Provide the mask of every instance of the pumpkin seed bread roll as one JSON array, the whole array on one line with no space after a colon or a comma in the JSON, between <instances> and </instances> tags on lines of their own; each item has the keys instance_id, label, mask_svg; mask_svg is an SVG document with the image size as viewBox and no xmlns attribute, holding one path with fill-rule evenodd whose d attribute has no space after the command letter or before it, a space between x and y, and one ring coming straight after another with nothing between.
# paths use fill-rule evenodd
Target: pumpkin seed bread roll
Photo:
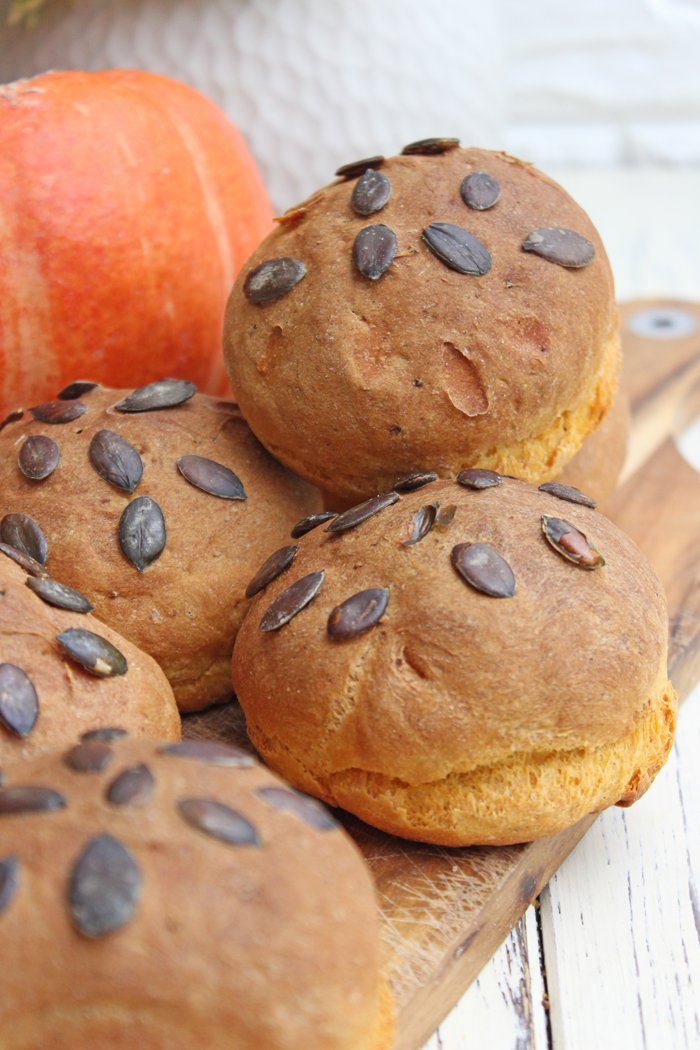
<instances>
[{"instance_id":1,"label":"pumpkin seed bread roll","mask_svg":"<svg viewBox=\"0 0 700 1050\"><path fill-rule=\"evenodd\" d=\"M118 726L138 737L173 740L180 738L180 720L173 694L165 675L153 659L90 615L91 603L84 595L49 577L39 564L2 544L0 556L0 769L7 763L60 747L106 724Z\"/></svg>"},{"instance_id":2,"label":"pumpkin seed bread roll","mask_svg":"<svg viewBox=\"0 0 700 1050\"><path fill-rule=\"evenodd\" d=\"M74 1050L93 1046L105 1050L310 1050L388 1050L391 1043L391 1008L379 978L379 920L371 878L358 850L324 807L289 788L242 751L216 743L193 741L168 745L104 738L10 767L0 790L0 939L11 965L4 968L0 1015L0 1044L4 1050Z\"/></svg>"},{"instance_id":3,"label":"pumpkin seed bread roll","mask_svg":"<svg viewBox=\"0 0 700 1050\"><path fill-rule=\"evenodd\" d=\"M417 472L397 482L395 490L321 522L297 538L294 559L269 558L234 648L233 678L251 739L269 765L298 786L384 830L405 837L444 845L510 844L550 835L611 804L630 804L645 791L664 762L672 744L677 700L667 674L667 618L662 587L639 550L577 490L546 482L547 492L479 468L462 471L457 482L437 481L434 473Z\"/></svg>"},{"instance_id":4,"label":"pumpkin seed bread roll","mask_svg":"<svg viewBox=\"0 0 700 1050\"><path fill-rule=\"evenodd\" d=\"M555 478L599 424L613 402L618 383L620 348L612 275L602 243L588 216L561 187L530 165L502 153L458 148L455 139L419 143L397 158L373 158L349 167L342 177L284 215L241 272L228 301L224 356L245 417L258 437L275 456L326 492L328 505L335 510L390 487L395 477L420 465L451 477L464 467L482 466L538 483Z\"/></svg>"},{"instance_id":5,"label":"pumpkin seed bread roll","mask_svg":"<svg viewBox=\"0 0 700 1050\"><path fill-rule=\"evenodd\" d=\"M188 380L164 380L133 391L114 390L83 381L69 385L56 400L12 414L0 433L0 540L35 557L58 580L89 595L95 616L134 642L158 661L169 679L181 710L199 709L230 695L230 662L233 640L245 610L244 587L265 553L279 544L296 519L316 509L319 495L266 454L233 404L198 395Z\"/></svg>"}]
</instances>

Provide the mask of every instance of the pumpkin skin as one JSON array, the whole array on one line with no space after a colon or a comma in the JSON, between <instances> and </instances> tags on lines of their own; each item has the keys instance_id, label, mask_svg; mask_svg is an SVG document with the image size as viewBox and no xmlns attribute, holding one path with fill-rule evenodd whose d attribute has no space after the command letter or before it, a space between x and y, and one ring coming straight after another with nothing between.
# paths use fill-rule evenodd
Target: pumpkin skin
<instances>
[{"instance_id":1,"label":"pumpkin skin","mask_svg":"<svg viewBox=\"0 0 700 1050\"><path fill-rule=\"evenodd\" d=\"M220 346L226 301L237 272L273 224L271 206L255 164L241 136L221 110L197 91L172 79L142 71L119 69L93 73L58 71L0 87L0 405L6 408L31 405L55 396L60 387L77 378L90 378L112 386L134 386L172 374L190 379L202 390L216 394L228 389Z\"/></svg>"}]
</instances>

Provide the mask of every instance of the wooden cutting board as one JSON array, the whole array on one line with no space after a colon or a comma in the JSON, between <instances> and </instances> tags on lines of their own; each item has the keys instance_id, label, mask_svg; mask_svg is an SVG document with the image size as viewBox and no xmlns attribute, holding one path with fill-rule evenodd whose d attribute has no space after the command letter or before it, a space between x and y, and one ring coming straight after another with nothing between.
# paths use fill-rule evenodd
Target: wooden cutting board
<instances>
[{"instance_id":1,"label":"wooden cutting board","mask_svg":"<svg viewBox=\"0 0 700 1050\"><path fill-rule=\"evenodd\" d=\"M419 1050L595 819L592 815L560 835L514 847L448 849L406 842L381 833L350 817L343 821L364 854L375 879L383 927L385 973L395 999L397 1014L397 1050ZM700 376L700 305L663 302L627 303L622 309L626 383L633 414L633 436L623 482L605 510L645 551L665 585L669 601L671 636L670 662L672 677L682 699L700 679L700 475L682 459L673 441L674 431L700 412L700 393L691 389ZM242 713L235 702L186 719L185 736L226 740L247 746Z\"/></svg>"}]
</instances>

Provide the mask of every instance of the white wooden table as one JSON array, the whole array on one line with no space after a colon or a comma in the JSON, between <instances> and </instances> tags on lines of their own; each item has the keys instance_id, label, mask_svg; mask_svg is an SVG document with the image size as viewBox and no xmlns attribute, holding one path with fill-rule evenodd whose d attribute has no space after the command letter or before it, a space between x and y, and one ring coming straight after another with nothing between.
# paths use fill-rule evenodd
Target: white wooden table
<instances>
[{"instance_id":1,"label":"white wooden table","mask_svg":"<svg viewBox=\"0 0 700 1050\"><path fill-rule=\"evenodd\" d=\"M631 809L611 809L601 815L463 998L427 1044L425 1050L667 1050L700 1048L700 687L682 707L674 753L648 793ZM700 300L700 170L647 169L622 171L566 170L552 172L590 213L609 250L620 299L666 296L673 299Z\"/></svg>"}]
</instances>

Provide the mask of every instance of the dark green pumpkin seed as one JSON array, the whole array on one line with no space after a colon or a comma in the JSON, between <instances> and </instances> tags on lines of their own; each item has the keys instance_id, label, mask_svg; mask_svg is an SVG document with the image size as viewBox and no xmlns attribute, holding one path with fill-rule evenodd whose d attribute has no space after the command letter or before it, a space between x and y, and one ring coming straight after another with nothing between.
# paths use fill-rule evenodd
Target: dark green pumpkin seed
<instances>
[{"instance_id":1,"label":"dark green pumpkin seed","mask_svg":"<svg viewBox=\"0 0 700 1050\"><path fill-rule=\"evenodd\" d=\"M166 745L158 749L160 754L191 760L201 761L206 764L236 768L247 768L255 765L255 759L248 753L240 748L215 741L207 740L188 740Z\"/></svg>"},{"instance_id":2,"label":"dark green pumpkin seed","mask_svg":"<svg viewBox=\"0 0 700 1050\"><path fill-rule=\"evenodd\" d=\"M60 793L51 789L37 786L5 786L0 788L0 815L11 815L55 811L66 807L66 800Z\"/></svg>"},{"instance_id":3,"label":"dark green pumpkin seed","mask_svg":"<svg viewBox=\"0 0 700 1050\"><path fill-rule=\"evenodd\" d=\"M168 378L147 384L135 390L130 395L114 406L115 410L122 413L135 413L168 409L179 407L194 396L196 392L196 385L188 380L172 379Z\"/></svg>"},{"instance_id":4,"label":"dark green pumpkin seed","mask_svg":"<svg viewBox=\"0 0 700 1050\"><path fill-rule=\"evenodd\" d=\"M333 519L338 515L334 512L327 511L310 515L300 520L293 528L291 532L292 538L298 538L313 530L318 526Z\"/></svg>"},{"instance_id":5,"label":"dark green pumpkin seed","mask_svg":"<svg viewBox=\"0 0 700 1050\"><path fill-rule=\"evenodd\" d=\"M143 476L143 463L137 450L119 434L107 429L102 429L93 436L89 448L89 458L99 476L116 487L132 494Z\"/></svg>"},{"instance_id":6,"label":"dark green pumpkin seed","mask_svg":"<svg viewBox=\"0 0 700 1050\"><path fill-rule=\"evenodd\" d=\"M189 798L178 802L178 811L185 821L196 829L226 844L241 846L259 847L262 843L255 828L242 814L226 805L214 800L203 798Z\"/></svg>"},{"instance_id":7,"label":"dark green pumpkin seed","mask_svg":"<svg viewBox=\"0 0 700 1050\"><path fill-rule=\"evenodd\" d=\"M26 555L43 566L46 562L48 554L48 548L46 540L40 527L32 518L22 513L11 513L4 516L0 522L0 538L2 542Z\"/></svg>"},{"instance_id":8,"label":"dark green pumpkin seed","mask_svg":"<svg viewBox=\"0 0 700 1050\"><path fill-rule=\"evenodd\" d=\"M451 553L452 565L461 577L473 588L487 595L498 598L512 597L515 593L515 577L510 567L503 557L488 544L480 543L463 543L455 546Z\"/></svg>"},{"instance_id":9,"label":"dark green pumpkin seed","mask_svg":"<svg viewBox=\"0 0 700 1050\"><path fill-rule=\"evenodd\" d=\"M435 222L423 230L423 238L432 252L448 267L462 274L478 276L486 274L491 268L492 258L487 248L473 235L463 228L450 223Z\"/></svg>"},{"instance_id":10,"label":"dark green pumpkin seed","mask_svg":"<svg viewBox=\"0 0 700 1050\"><path fill-rule=\"evenodd\" d=\"M491 470L479 468L467 468L459 473L456 479L457 483L466 488L473 490L482 490L493 487L499 486L502 482L502 476Z\"/></svg>"},{"instance_id":11,"label":"dark green pumpkin seed","mask_svg":"<svg viewBox=\"0 0 700 1050\"><path fill-rule=\"evenodd\" d=\"M313 601L320 590L324 579L325 573L321 571L311 573L298 580L279 595L268 608L260 622L260 630L264 632L276 631L287 623Z\"/></svg>"},{"instance_id":12,"label":"dark green pumpkin seed","mask_svg":"<svg viewBox=\"0 0 700 1050\"><path fill-rule=\"evenodd\" d=\"M11 663L1 663L0 668L0 726L19 738L26 738L35 726L39 712L39 703L36 691L29 677L23 669Z\"/></svg>"},{"instance_id":13,"label":"dark green pumpkin seed","mask_svg":"<svg viewBox=\"0 0 700 1050\"><path fill-rule=\"evenodd\" d=\"M402 155L424 155L429 156L438 155L452 150L459 147L461 141L457 138L449 137L431 137L408 144L401 151Z\"/></svg>"},{"instance_id":14,"label":"dark green pumpkin seed","mask_svg":"<svg viewBox=\"0 0 700 1050\"><path fill-rule=\"evenodd\" d=\"M178 458L177 463L177 468L184 478L193 486L209 494L223 499L234 500L243 500L247 498L243 484L238 476L226 466L210 459L195 455L188 455Z\"/></svg>"},{"instance_id":15,"label":"dark green pumpkin seed","mask_svg":"<svg viewBox=\"0 0 700 1050\"><path fill-rule=\"evenodd\" d=\"M500 186L496 179L485 172L479 171L466 176L463 180L460 187L460 193L465 204L472 209L481 211L486 210L494 206L500 198L501 193Z\"/></svg>"},{"instance_id":16,"label":"dark green pumpkin seed","mask_svg":"<svg viewBox=\"0 0 700 1050\"><path fill-rule=\"evenodd\" d=\"M245 594L249 599L262 590L271 582L283 573L292 563L299 549L299 545L290 545L279 549L269 556L248 584Z\"/></svg>"},{"instance_id":17,"label":"dark green pumpkin seed","mask_svg":"<svg viewBox=\"0 0 700 1050\"><path fill-rule=\"evenodd\" d=\"M126 658L114 645L94 632L80 628L70 628L57 635L57 640L68 656L90 673L98 677L108 677L126 674L128 667Z\"/></svg>"},{"instance_id":18,"label":"dark green pumpkin seed","mask_svg":"<svg viewBox=\"0 0 700 1050\"><path fill-rule=\"evenodd\" d=\"M68 891L68 906L72 921L78 932L89 938L98 938L123 927L134 916L142 891L142 882L140 870L129 850L120 841L104 833L91 839L74 864L70 877Z\"/></svg>"},{"instance_id":19,"label":"dark green pumpkin seed","mask_svg":"<svg viewBox=\"0 0 700 1050\"><path fill-rule=\"evenodd\" d=\"M597 502L591 497L585 494L576 488L557 482L547 482L539 486L540 491L547 493L565 501L584 506L594 510L597 506Z\"/></svg>"},{"instance_id":20,"label":"dark green pumpkin seed","mask_svg":"<svg viewBox=\"0 0 700 1050\"><path fill-rule=\"evenodd\" d=\"M82 416L87 410L87 406L78 400L56 400L35 406L29 409L30 414L37 420L52 425L69 423Z\"/></svg>"},{"instance_id":21,"label":"dark green pumpkin seed","mask_svg":"<svg viewBox=\"0 0 700 1050\"><path fill-rule=\"evenodd\" d=\"M155 787L155 780L150 770L145 764L141 763L128 768L121 772L109 785L105 793L107 801L116 806L140 806L146 804L152 797Z\"/></svg>"},{"instance_id":22,"label":"dark green pumpkin seed","mask_svg":"<svg viewBox=\"0 0 700 1050\"><path fill-rule=\"evenodd\" d=\"M144 572L162 553L167 543L167 533L164 516L158 503L149 497L138 497L127 505L121 516L118 529L118 538L121 549L125 556L139 572Z\"/></svg>"},{"instance_id":23,"label":"dark green pumpkin seed","mask_svg":"<svg viewBox=\"0 0 700 1050\"><path fill-rule=\"evenodd\" d=\"M568 228L542 228L532 231L521 245L524 251L531 252L549 261L567 268L581 268L587 266L593 259L595 255L595 246L586 238Z\"/></svg>"},{"instance_id":24,"label":"dark green pumpkin seed","mask_svg":"<svg viewBox=\"0 0 700 1050\"><path fill-rule=\"evenodd\" d=\"M18 466L23 475L31 480L43 480L52 474L60 460L60 450L56 442L47 436L38 434L27 437L20 449L18 457Z\"/></svg>"},{"instance_id":25,"label":"dark green pumpkin seed","mask_svg":"<svg viewBox=\"0 0 700 1050\"><path fill-rule=\"evenodd\" d=\"M390 591L386 588L370 588L354 594L332 610L327 620L327 630L330 637L337 640L345 640L358 636L377 624L383 616L388 605Z\"/></svg>"},{"instance_id":26,"label":"dark green pumpkin seed","mask_svg":"<svg viewBox=\"0 0 700 1050\"><path fill-rule=\"evenodd\" d=\"M48 604L55 607L82 614L86 614L94 610L94 605L80 592L49 577L41 577L35 578L31 577L26 580L26 586Z\"/></svg>"},{"instance_id":27,"label":"dark green pumpkin seed","mask_svg":"<svg viewBox=\"0 0 700 1050\"><path fill-rule=\"evenodd\" d=\"M83 773L95 773L102 772L112 761L114 753L108 743L96 740L82 742L76 745L65 754L63 761L66 766L76 772Z\"/></svg>"},{"instance_id":28,"label":"dark green pumpkin seed","mask_svg":"<svg viewBox=\"0 0 700 1050\"><path fill-rule=\"evenodd\" d=\"M292 257L282 257L269 260L259 265L249 272L245 280L243 290L248 300L255 304L261 304L276 300L291 291L305 276L307 272L306 267L303 262Z\"/></svg>"},{"instance_id":29,"label":"dark green pumpkin seed","mask_svg":"<svg viewBox=\"0 0 700 1050\"><path fill-rule=\"evenodd\" d=\"M393 491L386 493L380 494L365 501L336 516L324 531L332 533L339 533L355 527L387 507L397 502L400 498L398 492Z\"/></svg>"},{"instance_id":30,"label":"dark green pumpkin seed","mask_svg":"<svg viewBox=\"0 0 700 1050\"><path fill-rule=\"evenodd\" d=\"M360 274L372 280L377 280L385 273L395 258L398 248L397 240L395 232L384 224L376 224L364 228L358 233L353 245L353 260L356 268Z\"/></svg>"},{"instance_id":31,"label":"dark green pumpkin seed","mask_svg":"<svg viewBox=\"0 0 700 1050\"><path fill-rule=\"evenodd\" d=\"M361 175L370 168L377 169L382 166L385 161L384 155L376 155L375 156L345 164L338 168L335 172L335 176L348 180Z\"/></svg>"},{"instance_id":32,"label":"dark green pumpkin seed","mask_svg":"<svg viewBox=\"0 0 700 1050\"><path fill-rule=\"evenodd\" d=\"M388 177L382 173L370 168L361 176L354 186L351 198L351 205L356 214L365 217L382 210L386 205L391 197L392 189L391 183Z\"/></svg>"},{"instance_id":33,"label":"dark green pumpkin seed","mask_svg":"<svg viewBox=\"0 0 700 1050\"><path fill-rule=\"evenodd\" d=\"M324 805L317 800L301 792L274 785L261 787L255 790L255 795L271 807L279 811L289 813L298 818L309 827L323 831L337 829L339 824Z\"/></svg>"},{"instance_id":34,"label":"dark green pumpkin seed","mask_svg":"<svg viewBox=\"0 0 700 1050\"><path fill-rule=\"evenodd\" d=\"M62 389L57 395L57 400L72 400L80 398L83 394L87 393L96 388L99 384L92 381L82 381L78 380L71 383Z\"/></svg>"}]
</instances>

